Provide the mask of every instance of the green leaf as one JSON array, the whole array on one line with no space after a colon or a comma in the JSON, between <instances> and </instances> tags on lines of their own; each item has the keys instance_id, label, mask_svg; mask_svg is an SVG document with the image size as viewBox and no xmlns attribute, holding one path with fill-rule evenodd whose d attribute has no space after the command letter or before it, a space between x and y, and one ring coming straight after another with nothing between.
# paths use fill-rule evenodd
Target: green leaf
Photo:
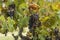
<instances>
[{"instance_id":1,"label":"green leaf","mask_svg":"<svg viewBox=\"0 0 60 40\"><path fill-rule=\"evenodd\" d=\"M7 21L8 25L8 29L11 33L14 29L14 27L15 21L9 17L7 18L8 20Z\"/></svg>"}]
</instances>

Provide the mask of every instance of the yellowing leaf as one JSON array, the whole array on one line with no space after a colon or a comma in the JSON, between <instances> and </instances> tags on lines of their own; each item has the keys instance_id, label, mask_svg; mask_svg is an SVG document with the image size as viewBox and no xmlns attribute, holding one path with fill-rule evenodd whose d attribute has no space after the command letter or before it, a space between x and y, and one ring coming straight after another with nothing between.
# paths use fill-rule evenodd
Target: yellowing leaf
<instances>
[{"instance_id":1,"label":"yellowing leaf","mask_svg":"<svg viewBox=\"0 0 60 40\"><path fill-rule=\"evenodd\" d=\"M1 21L5 21L5 17L2 15L1 14L0 19Z\"/></svg>"},{"instance_id":2,"label":"yellowing leaf","mask_svg":"<svg viewBox=\"0 0 60 40\"><path fill-rule=\"evenodd\" d=\"M48 16L46 17L38 19L41 20L43 22L44 22L50 18Z\"/></svg>"},{"instance_id":3,"label":"yellowing leaf","mask_svg":"<svg viewBox=\"0 0 60 40\"><path fill-rule=\"evenodd\" d=\"M52 5L52 9L55 10L60 10L60 5L59 7L60 3L58 2L53 4Z\"/></svg>"},{"instance_id":4,"label":"yellowing leaf","mask_svg":"<svg viewBox=\"0 0 60 40\"><path fill-rule=\"evenodd\" d=\"M60 10L60 3L58 3L57 8L58 6L58 10Z\"/></svg>"},{"instance_id":5,"label":"yellowing leaf","mask_svg":"<svg viewBox=\"0 0 60 40\"><path fill-rule=\"evenodd\" d=\"M30 3L34 0L30 0L28 2Z\"/></svg>"}]
</instances>

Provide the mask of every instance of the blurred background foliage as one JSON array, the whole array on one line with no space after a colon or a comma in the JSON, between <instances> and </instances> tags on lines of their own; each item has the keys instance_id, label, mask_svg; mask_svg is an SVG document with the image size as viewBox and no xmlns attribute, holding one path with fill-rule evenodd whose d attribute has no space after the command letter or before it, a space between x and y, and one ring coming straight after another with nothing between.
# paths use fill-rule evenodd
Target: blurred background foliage
<instances>
[{"instance_id":1,"label":"blurred background foliage","mask_svg":"<svg viewBox=\"0 0 60 40\"><path fill-rule=\"evenodd\" d=\"M12 19L9 17L5 18L5 16L1 15L2 14L1 11L2 7L1 9L2 1L3 0L0 0L0 13L1 13L0 16L0 32L3 33L4 33L7 28L8 30L8 31L12 32L16 29L14 28L17 27L16 25L18 25L19 28L23 27L27 27L28 25L29 15L30 15L28 8L29 7L29 3L33 2L39 5L40 6L39 11L40 12L38 12L40 17L39 20L41 21L42 25L41 27L36 29L37 33L39 34L39 38L40 40L44 40L44 36L48 34L49 35L46 29L49 28L50 28L54 29L57 25L58 23L59 25L58 29L59 27L60 29L60 0L14 0L15 6L16 4L15 16L14 14L14 19ZM13 1L11 0L7 0L6 5L8 8L8 5L12 3ZM26 16L27 14L28 16ZM14 27L14 25L15 25L15 26Z\"/></svg>"}]
</instances>

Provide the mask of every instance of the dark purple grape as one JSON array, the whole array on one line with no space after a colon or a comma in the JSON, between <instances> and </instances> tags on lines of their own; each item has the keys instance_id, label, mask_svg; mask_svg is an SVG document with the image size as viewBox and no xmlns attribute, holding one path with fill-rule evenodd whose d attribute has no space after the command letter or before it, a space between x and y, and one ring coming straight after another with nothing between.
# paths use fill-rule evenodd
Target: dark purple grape
<instances>
[{"instance_id":1,"label":"dark purple grape","mask_svg":"<svg viewBox=\"0 0 60 40\"><path fill-rule=\"evenodd\" d=\"M7 12L8 16L10 16L12 18L14 16L15 10L15 4L13 3L9 5Z\"/></svg>"},{"instance_id":2,"label":"dark purple grape","mask_svg":"<svg viewBox=\"0 0 60 40\"><path fill-rule=\"evenodd\" d=\"M7 12L8 16L10 16L12 18L14 16L15 10L11 8L7 10L9 11Z\"/></svg>"},{"instance_id":3,"label":"dark purple grape","mask_svg":"<svg viewBox=\"0 0 60 40\"><path fill-rule=\"evenodd\" d=\"M10 11L9 13L8 11L8 15L11 17L15 16L14 15L14 11Z\"/></svg>"}]
</instances>

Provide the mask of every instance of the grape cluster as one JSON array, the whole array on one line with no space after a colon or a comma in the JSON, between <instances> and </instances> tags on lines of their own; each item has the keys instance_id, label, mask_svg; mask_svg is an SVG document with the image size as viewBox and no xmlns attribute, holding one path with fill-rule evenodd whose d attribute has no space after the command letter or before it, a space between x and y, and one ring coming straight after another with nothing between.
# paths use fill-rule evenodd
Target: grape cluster
<instances>
[{"instance_id":1,"label":"grape cluster","mask_svg":"<svg viewBox=\"0 0 60 40\"><path fill-rule=\"evenodd\" d=\"M37 33L35 31L36 28L40 26L41 26L41 22L39 20L39 16L36 12L36 14L32 14L30 17L29 22L29 29L33 36L37 36Z\"/></svg>"},{"instance_id":2,"label":"grape cluster","mask_svg":"<svg viewBox=\"0 0 60 40\"><path fill-rule=\"evenodd\" d=\"M41 25L41 22L39 22L39 15L37 14L33 14L30 16L29 23L29 29L35 28Z\"/></svg>"},{"instance_id":3,"label":"grape cluster","mask_svg":"<svg viewBox=\"0 0 60 40\"><path fill-rule=\"evenodd\" d=\"M13 3L9 5L7 14L9 15L7 16L13 17L15 12L15 4Z\"/></svg>"},{"instance_id":4,"label":"grape cluster","mask_svg":"<svg viewBox=\"0 0 60 40\"><path fill-rule=\"evenodd\" d=\"M53 32L48 33L50 34L46 36L45 39L46 40L51 40L55 39L56 40L60 40L60 35L59 28L55 27L56 28L51 31Z\"/></svg>"}]
</instances>

